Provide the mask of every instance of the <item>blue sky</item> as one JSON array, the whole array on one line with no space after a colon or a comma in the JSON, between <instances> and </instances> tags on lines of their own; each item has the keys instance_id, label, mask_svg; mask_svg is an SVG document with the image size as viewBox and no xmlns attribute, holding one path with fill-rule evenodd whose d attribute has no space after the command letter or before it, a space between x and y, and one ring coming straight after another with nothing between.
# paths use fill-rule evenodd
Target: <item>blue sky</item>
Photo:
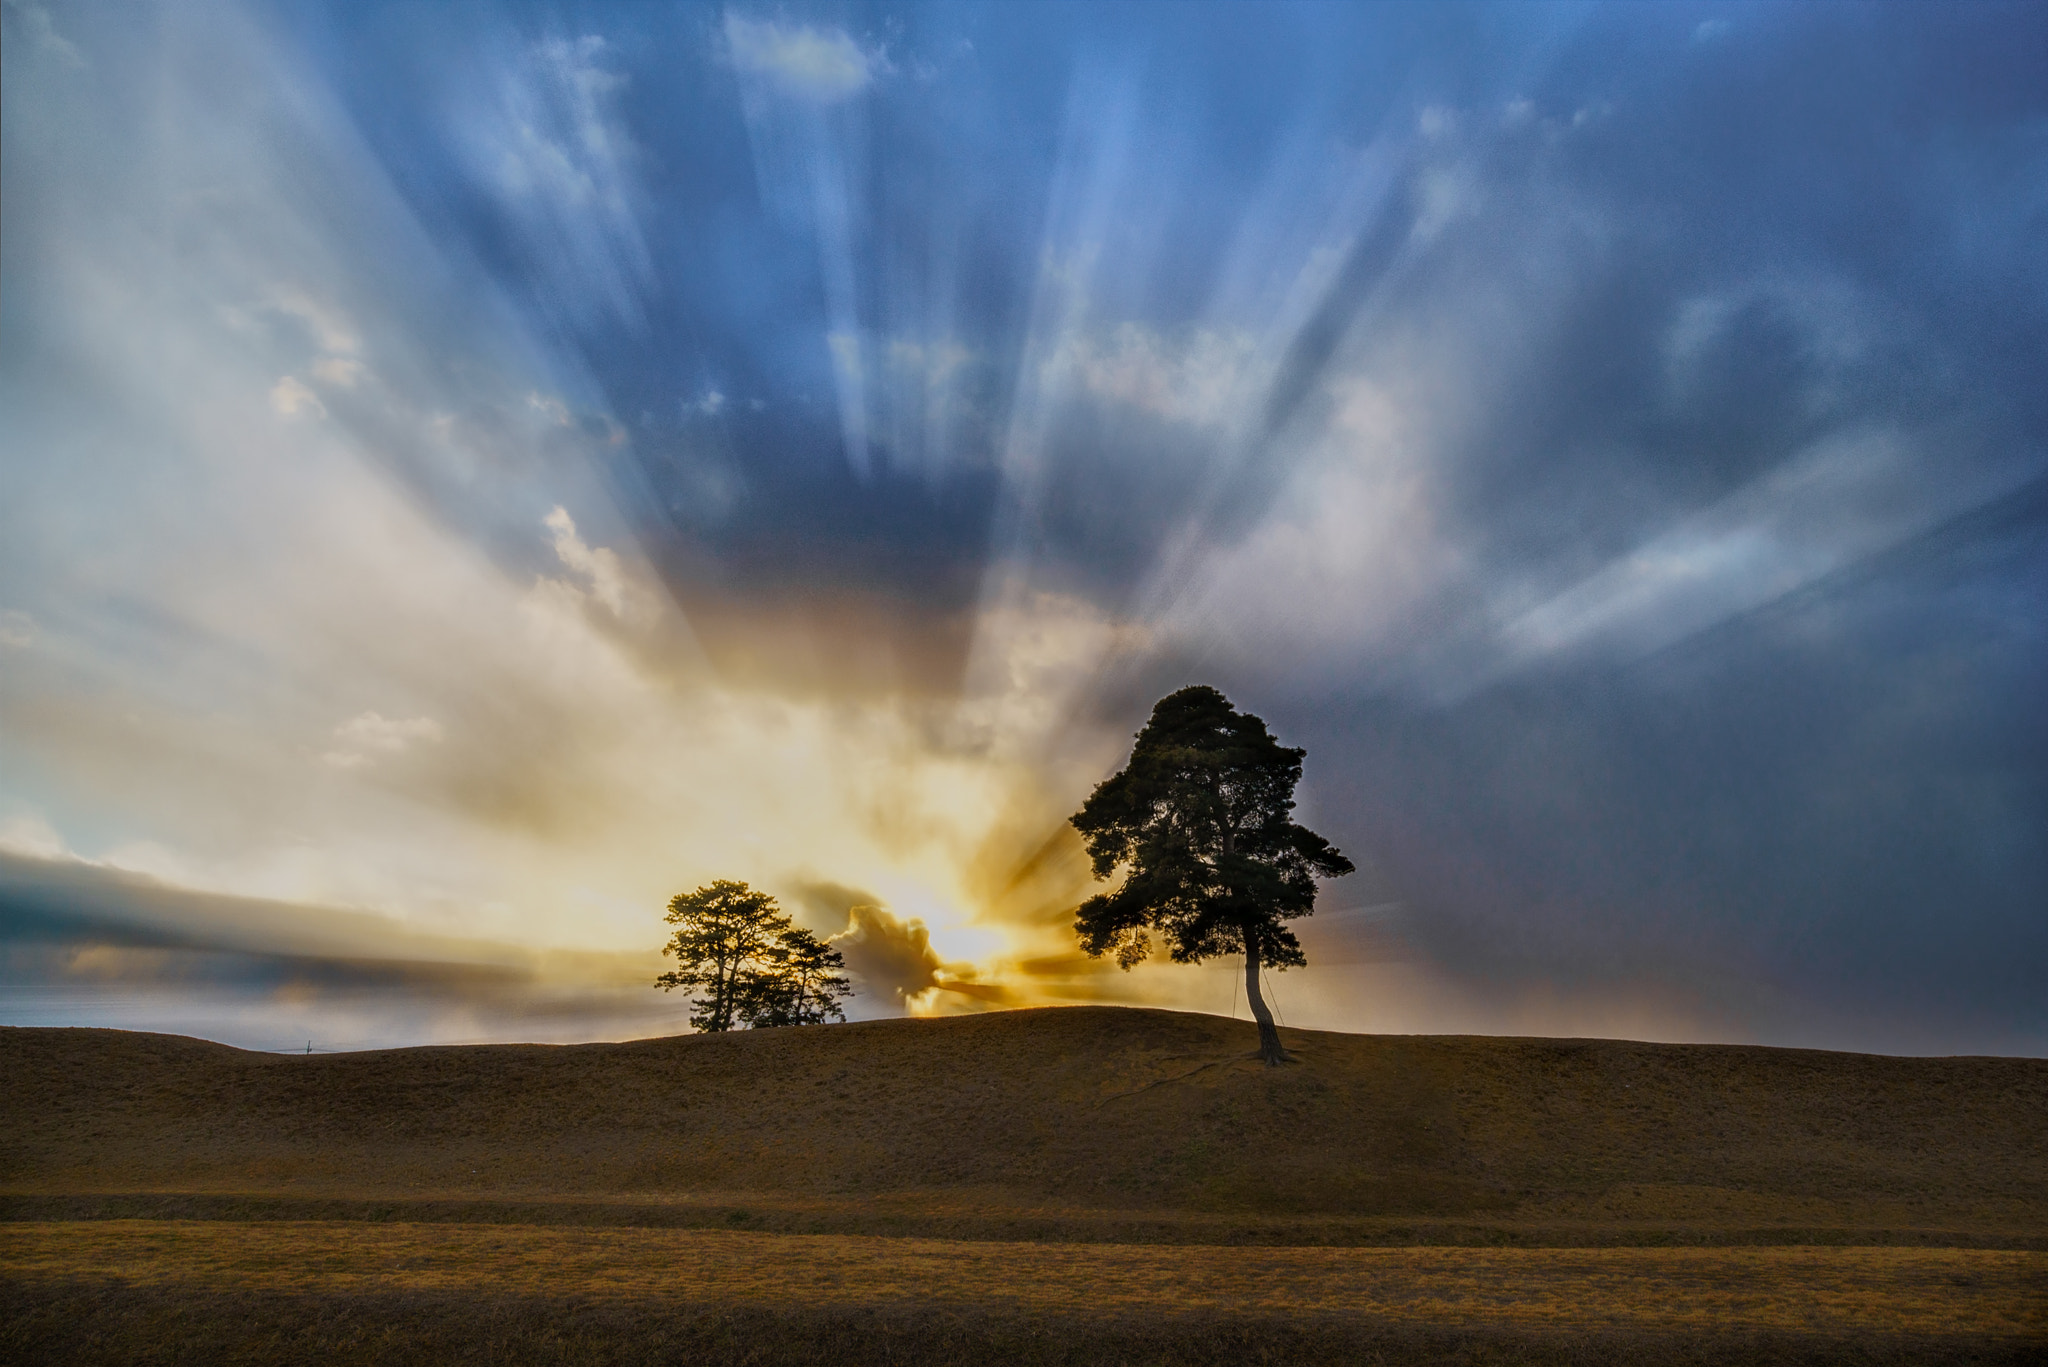
<instances>
[{"instance_id":1,"label":"blue sky","mask_svg":"<svg viewBox=\"0 0 2048 1367\"><path fill-rule=\"evenodd\" d=\"M666 896L718 876L768 887L855 961L866 1014L1094 999L1231 1010L1228 967L1109 969L1075 955L1069 923L1089 877L1063 819L1120 760L1154 697L1211 682L1308 752L1303 814L1361 864L1303 933L1312 964L1272 987L1290 1020L1335 1028L1639 1035L1896 1050L2041 1052L2048 962L2048 384L2048 25L2037 6L1667 5L78 6L7 0L0 296L0 888L7 1020L146 1025L250 1042L594 1037L678 1028L684 1008L645 988Z\"/></svg>"}]
</instances>

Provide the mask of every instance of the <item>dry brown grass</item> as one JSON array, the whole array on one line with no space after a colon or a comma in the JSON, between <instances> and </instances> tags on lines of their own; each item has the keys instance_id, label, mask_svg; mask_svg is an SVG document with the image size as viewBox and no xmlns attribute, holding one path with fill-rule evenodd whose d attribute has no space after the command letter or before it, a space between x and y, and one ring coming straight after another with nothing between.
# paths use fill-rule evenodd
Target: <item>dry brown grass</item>
<instances>
[{"instance_id":1,"label":"dry brown grass","mask_svg":"<svg viewBox=\"0 0 2048 1367\"><path fill-rule=\"evenodd\" d=\"M98 1031L0 1030L0 1363L405 1363L1174 1364L2016 1363L2035 1360L2048 1332L2048 1062L1998 1059L1912 1060L1789 1051L1574 1041L1355 1037L1287 1031L1300 1063L1274 1072L1255 1065L1248 1025L1166 1012L1075 1009L564 1048L513 1046L279 1058L169 1037Z\"/></svg>"},{"instance_id":2,"label":"dry brown grass","mask_svg":"<svg viewBox=\"0 0 2048 1367\"><path fill-rule=\"evenodd\" d=\"M334 1367L376 1364L575 1364L580 1367L722 1364L726 1367L1259 1367L1697 1367L2032 1367L2040 1360L2038 1343L2027 1340L1860 1332L1849 1336L1729 1329L1700 1333L1600 1330L1578 1333L1396 1324L1302 1316L1017 1317L997 1313L800 1307L783 1311L559 1296L407 1292L313 1295L49 1282L0 1286L9 1314L0 1317L0 1363L220 1367L313 1363Z\"/></svg>"},{"instance_id":3,"label":"dry brown grass","mask_svg":"<svg viewBox=\"0 0 2048 1367\"><path fill-rule=\"evenodd\" d=\"M1554 1330L1724 1330L2030 1337L2048 1332L2048 1254L2006 1250L1865 1248L1642 1249L1228 1248L1201 1246L1058 1245L641 1229L538 1229L504 1226L108 1221L0 1224L0 1268L14 1282L87 1282L313 1295L412 1292L561 1296L769 1309L794 1307L955 1308L1039 1316L1284 1315L1368 1319L1372 1322Z\"/></svg>"},{"instance_id":4,"label":"dry brown grass","mask_svg":"<svg viewBox=\"0 0 2048 1367\"><path fill-rule=\"evenodd\" d=\"M258 1055L179 1038L100 1031L0 1030L0 1194L17 1217L160 1214L708 1224L745 1214L754 1228L986 1237L1234 1242L1909 1242L2048 1247L2048 1061L2019 1059L1906 1059L1757 1048L1285 1032L1300 1063L1274 1072L1255 1066L1249 1025L1210 1017L1103 1007L576 1046L436 1048L311 1057Z\"/></svg>"}]
</instances>

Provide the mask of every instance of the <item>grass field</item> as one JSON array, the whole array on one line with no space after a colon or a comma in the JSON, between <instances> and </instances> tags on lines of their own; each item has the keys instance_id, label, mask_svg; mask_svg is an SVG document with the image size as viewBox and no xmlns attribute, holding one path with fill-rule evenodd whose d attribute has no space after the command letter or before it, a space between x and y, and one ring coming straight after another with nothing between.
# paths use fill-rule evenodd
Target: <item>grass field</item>
<instances>
[{"instance_id":1,"label":"grass field","mask_svg":"<svg viewBox=\"0 0 2048 1367\"><path fill-rule=\"evenodd\" d=\"M1219 1248L1211 1246L1074 1245L701 1231L296 1222L216 1223L113 1221L0 1225L0 1262L17 1279L311 1294L416 1291L543 1295L572 1287L581 1297L718 1306L954 1307L1066 1316L1217 1312L1356 1318L1399 1324L1452 1322L1503 1328L1800 1331L1839 1336L1859 1332L2020 1337L2048 1332L2048 1254L2002 1250L1862 1248L1670 1249Z\"/></svg>"},{"instance_id":2,"label":"grass field","mask_svg":"<svg viewBox=\"0 0 2048 1367\"><path fill-rule=\"evenodd\" d=\"M1289 1031L1299 1064L1262 1070L1244 1024L1161 1012L1073 1009L566 1048L488 1047L305 1057L253 1055L185 1039L95 1031L0 1031L0 1288L12 1308L0 1344L7 1361L332 1361L1184 1362L2029 1361L2048 1348L2048 1062L2004 1059L1922 1059L1620 1042L1357 1037Z\"/></svg>"},{"instance_id":3,"label":"grass field","mask_svg":"<svg viewBox=\"0 0 2048 1367\"><path fill-rule=\"evenodd\" d=\"M0 1265L15 1313L0 1334L0 1351L16 1361L541 1361L675 1360L802 1361L1214 1361L1235 1340L1258 1361L2027 1361L2048 1337L2048 1254L2011 1250L1863 1248L1569 1249L1323 1248L1029 1244L678 1230L290 1222L97 1221L0 1225Z\"/></svg>"}]
</instances>

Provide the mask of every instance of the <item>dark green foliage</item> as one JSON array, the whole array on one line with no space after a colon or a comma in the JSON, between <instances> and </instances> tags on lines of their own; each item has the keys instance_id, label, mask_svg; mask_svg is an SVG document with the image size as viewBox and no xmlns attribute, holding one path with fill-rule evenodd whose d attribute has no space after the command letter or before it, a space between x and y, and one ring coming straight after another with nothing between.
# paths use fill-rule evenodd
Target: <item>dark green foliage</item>
<instances>
[{"instance_id":1,"label":"dark green foliage","mask_svg":"<svg viewBox=\"0 0 2048 1367\"><path fill-rule=\"evenodd\" d=\"M721 1032L737 1028L809 1024L845 1018L839 1002L851 992L841 954L791 922L772 896L754 891L741 881L719 880L671 900L664 920L679 927L662 952L678 959L679 967L655 979L665 991L679 987L706 992L695 1001L690 1023L700 1031Z\"/></svg>"},{"instance_id":2,"label":"dark green foliage","mask_svg":"<svg viewBox=\"0 0 2048 1367\"><path fill-rule=\"evenodd\" d=\"M820 1023L828 1019L845 1019L837 1003L848 991L848 980L838 972L844 967L843 955L803 928L790 928L779 931L775 941L763 953L763 967L744 982L739 1014L748 1025L758 1027Z\"/></svg>"},{"instance_id":3,"label":"dark green foliage","mask_svg":"<svg viewBox=\"0 0 2048 1367\"><path fill-rule=\"evenodd\" d=\"M1269 1062L1282 1057L1257 988L1258 965L1297 966L1307 962L1298 941L1283 921L1313 913L1318 879L1352 873L1353 864L1323 838L1290 818L1305 751L1279 745L1260 718L1237 710L1214 688L1191 685L1159 701L1124 770L1101 783L1071 822L1085 840L1097 879L1107 879L1121 866L1129 872L1119 888L1090 898L1079 909L1075 926L1083 949L1093 957L1112 953L1127 970L1150 952L1150 931L1161 932L1173 961L1187 963L1240 952L1247 956L1247 984Z\"/></svg>"},{"instance_id":4,"label":"dark green foliage","mask_svg":"<svg viewBox=\"0 0 2048 1367\"><path fill-rule=\"evenodd\" d=\"M1174 961L1188 963L1244 951L1246 936L1256 937L1263 961L1276 967L1306 963L1297 939L1281 922L1313 913L1317 879L1352 873L1352 863L1320 836L1290 819L1305 750L1279 746L1259 717L1239 712L1214 688L1194 685L1159 701L1124 770L1099 785L1072 822L1086 843L1098 880L1127 865L1130 873L1121 887L1083 903L1076 923L1082 946L1092 956L1113 952L1126 968L1146 956L1149 930L1161 931Z\"/></svg>"}]
</instances>

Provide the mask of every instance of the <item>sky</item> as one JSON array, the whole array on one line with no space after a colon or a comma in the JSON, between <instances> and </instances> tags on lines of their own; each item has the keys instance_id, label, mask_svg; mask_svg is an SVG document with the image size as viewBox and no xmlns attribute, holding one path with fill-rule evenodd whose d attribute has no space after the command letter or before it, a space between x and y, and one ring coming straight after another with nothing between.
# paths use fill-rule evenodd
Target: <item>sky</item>
<instances>
[{"instance_id":1,"label":"sky","mask_svg":"<svg viewBox=\"0 0 2048 1367\"><path fill-rule=\"evenodd\" d=\"M2048 1054L2048 11L2037 5L1449 4L86 4L5 0L0 168L0 1023L166 1029L264 1049L619 1038L682 1030L688 1003L653 990L667 898L720 877L749 881L847 955L857 1018L1110 1001L1246 1015L1235 964L1114 966L1078 954L1072 911L1095 886L1067 817L1122 760L1156 697L1206 682L1307 752L1299 815L1359 864L1298 927L1311 964L1266 981L1284 1023L1332 1029L1733 1041L1891 1052Z\"/></svg>"}]
</instances>

